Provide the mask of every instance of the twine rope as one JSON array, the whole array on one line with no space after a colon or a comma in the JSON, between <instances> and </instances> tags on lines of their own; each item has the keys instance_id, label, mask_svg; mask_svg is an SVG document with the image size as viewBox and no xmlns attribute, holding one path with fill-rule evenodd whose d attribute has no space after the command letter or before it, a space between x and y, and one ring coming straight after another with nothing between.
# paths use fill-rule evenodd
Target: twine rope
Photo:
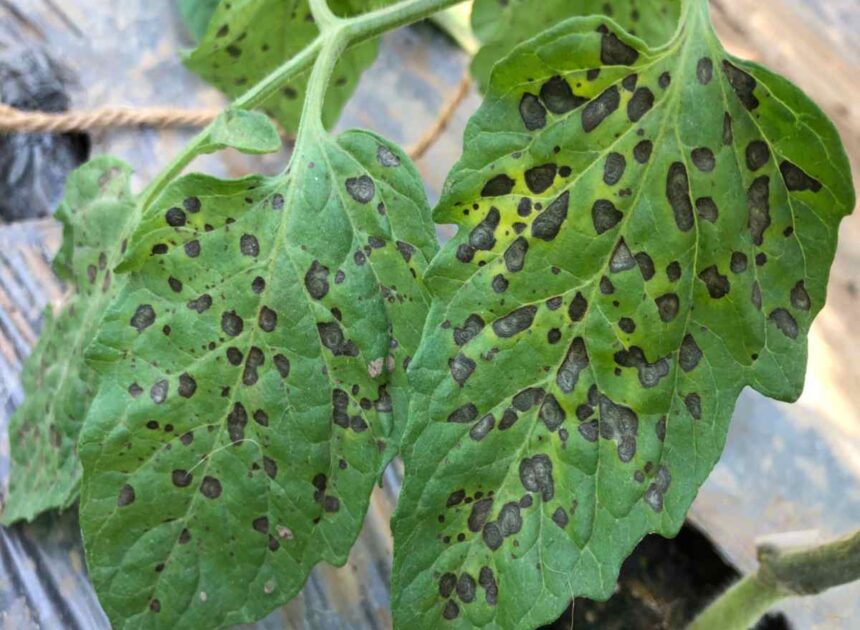
<instances>
[{"instance_id":1,"label":"twine rope","mask_svg":"<svg viewBox=\"0 0 860 630\"><path fill-rule=\"evenodd\" d=\"M0 132L59 133L81 132L140 126L163 129L181 127L202 128L214 121L222 112L218 109L180 109L165 107L139 108L133 107L107 107L86 111L57 112L25 111L0 103ZM414 161L424 156L449 125L456 111L470 92L471 80L467 71L460 80L454 94L444 102L436 120L407 152Z\"/></svg>"}]
</instances>

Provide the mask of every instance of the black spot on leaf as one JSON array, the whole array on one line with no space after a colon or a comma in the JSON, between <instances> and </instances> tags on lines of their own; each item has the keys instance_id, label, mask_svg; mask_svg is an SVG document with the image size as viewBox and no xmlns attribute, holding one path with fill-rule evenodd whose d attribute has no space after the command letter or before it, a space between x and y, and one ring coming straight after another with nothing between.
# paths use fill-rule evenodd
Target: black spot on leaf
<instances>
[{"instance_id":1,"label":"black spot on leaf","mask_svg":"<svg viewBox=\"0 0 860 630\"><path fill-rule=\"evenodd\" d=\"M602 234L616 227L623 217L623 215L614 205L610 200L600 199L595 202L592 209L592 217L594 228L598 235Z\"/></svg>"},{"instance_id":2,"label":"black spot on leaf","mask_svg":"<svg viewBox=\"0 0 860 630\"><path fill-rule=\"evenodd\" d=\"M672 209L677 226L683 232L688 232L694 225L694 220L691 201L690 201L688 177L686 168L682 162L676 162L671 165L667 176L666 195Z\"/></svg>"},{"instance_id":3,"label":"black spot on leaf","mask_svg":"<svg viewBox=\"0 0 860 630\"><path fill-rule=\"evenodd\" d=\"M600 414L600 421L599 426L600 436L604 439L612 439L617 441L617 452L620 460L625 463L631 461L635 455L636 449L636 440L638 433L638 417L632 409L614 402L605 395L601 395L599 404Z\"/></svg>"},{"instance_id":4,"label":"black spot on leaf","mask_svg":"<svg viewBox=\"0 0 860 630\"><path fill-rule=\"evenodd\" d=\"M817 192L823 187L820 182L806 173L793 163L786 160L780 164L780 170L784 181L789 191L796 192L808 191Z\"/></svg>"},{"instance_id":5,"label":"black spot on leaf","mask_svg":"<svg viewBox=\"0 0 860 630\"><path fill-rule=\"evenodd\" d=\"M199 314L201 314L210 308L212 304L212 297L208 294L204 294L199 297L188 301L186 305L189 309L196 311Z\"/></svg>"},{"instance_id":6,"label":"black spot on leaf","mask_svg":"<svg viewBox=\"0 0 860 630\"><path fill-rule=\"evenodd\" d=\"M582 114L582 127L585 132L589 133L595 129L610 115L618 109L620 102L620 94L617 86L613 85L596 98L590 101L585 107Z\"/></svg>"},{"instance_id":7,"label":"black spot on leaf","mask_svg":"<svg viewBox=\"0 0 860 630\"><path fill-rule=\"evenodd\" d=\"M178 487L187 487L191 483L193 479L193 475L186 470L180 469L174 469L171 474L172 483Z\"/></svg>"},{"instance_id":8,"label":"black spot on leaf","mask_svg":"<svg viewBox=\"0 0 860 630\"><path fill-rule=\"evenodd\" d=\"M709 172L713 171L716 165L716 160L713 151L706 147L701 147L694 149L691 153L691 157L694 164L701 172Z\"/></svg>"},{"instance_id":9,"label":"black spot on leaf","mask_svg":"<svg viewBox=\"0 0 860 630\"><path fill-rule=\"evenodd\" d=\"M581 292L577 292L568 309L568 314L572 322L578 322L582 320L588 308L588 304Z\"/></svg>"},{"instance_id":10,"label":"black spot on leaf","mask_svg":"<svg viewBox=\"0 0 860 630\"><path fill-rule=\"evenodd\" d=\"M485 325L484 320L476 314L473 314L468 317L461 328L455 328L453 335L456 345L460 346L464 345L479 334Z\"/></svg>"},{"instance_id":11,"label":"black spot on leaf","mask_svg":"<svg viewBox=\"0 0 860 630\"><path fill-rule=\"evenodd\" d=\"M669 293L656 298L655 302L662 321L668 323L672 321L676 318L680 305L679 297L673 293Z\"/></svg>"},{"instance_id":12,"label":"black spot on leaf","mask_svg":"<svg viewBox=\"0 0 860 630\"><path fill-rule=\"evenodd\" d=\"M495 321L492 325L494 331L499 337L506 338L512 337L526 330L531 326L537 311L537 306L527 306L518 309Z\"/></svg>"},{"instance_id":13,"label":"black spot on leaf","mask_svg":"<svg viewBox=\"0 0 860 630\"><path fill-rule=\"evenodd\" d=\"M636 50L622 41L605 27L601 27L601 32L603 33L601 47L601 60L604 65L622 65L627 66L632 65L637 61L639 54Z\"/></svg>"},{"instance_id":14,"label":"black spot on leaf","mask_svg":"<svg viewBox=\"0 0 860 630\"><path fill-rule=\"evenodd\" d=\"M525 172L525 181L530 191L535 194L541 194L553 185L557 172L557 165L550 163L531 168Z\"/></svg>"},{"instance_id":15,"label":"black spot on leaf","mask_svg":"<svg viewBox=\"0 0 860 630\"><path fill-rule=\"evenodd\" d=\"M532 492L540 492L544 501L550 501L554 495L554 481L552 471L552 462L548 456L544 454L538 454L531 458L526 458L521 461L519 467L519 477L522 484L525 489Z\"/></svg>"},{"instance_id":16,"label":"black spot on leaf","mask_svg":"<svg viewBox=\"0 0 860 630\"><path fill-rule=\"evenodd\" d=\"M314 260L305 275L304 282L309 295L314 299L319 300L323 299L329 291L329 285L328 281L329 269L321 264L318 260Z\"/></svg>"},{"instance_id":17,"label":"black spot on leaf","mask_svg":"<svg viewBox=\"0 0 860 630\"><path fill-rule=\"evenodd\" d=\"M696 368L703 355L701 350L695 340L691 335L687 334L683 340L679 352L679 363L684 372L690 372Z\"/></svg>"},{"instance_id":18,"label":"black spot on leaf","mask_svg":"<svg viewBox=\"0 0 860 630\"><path fill-rule=\"evenodd\" d=\"M760 140L756 140L748 143L746 150L746 164L748 169L752 171L756 171L766 165L770 159L770 151L766 142Z\"/></svg>"},{"instance_id":19,"label":"black spot on leaf","mask_svg":"<svg viewBox=\"0 0 860 630\"><path fill-rule=\"evenodd\" d=\"M639 267L641 275L646 282L650 281L655 276L655 269L653 259L645 252L638 252L634 258Z\"/></svg>"},{"instance_id":20,"label":"black spot on leaf","mask_svg":"<svg viewBox=\"0 0 860 630\"><path fill-rule=\"evenodd\" d=\"M500 214L498 208L492 207L489 211L486 216L471 232L469 238L469 246L476 250L491 250L494 246L496 242L495 235L495 231L499 224L500 220Z\"/></svg>"},{"instance_id":21,"label":"black spot on leaf","mask_svg":"<svg viewBox=\"0 0 860 630\"><path fill-rule=\"evenodd\" d=\"M720 299L726 296L730 291L730 283L728 277L720 274L716 265L712 265L699 273L699 279L704 282L708 290L710 297L714 299Z\"/></svg>"},{"instance_id":22,"label":"black spot on leaf","mask_svg":"<svg viewBox=\"0 0 860 630\"><path fill-rule=\"evenodd\" d=\"M318 332L322 345L330 350L334 356L348 356L355 357L359 355L359 351L356 345L352 341L345 338L341 326L336 322L317 323Z\"/></svg>"},{"instance_id":23,"label":"black spot on leaf","mask_svg":"<svg viewBox=\"0 0 860 630\"><path fill-rule=\"evenodd\" d=\"M244 326L242 318L237 315L236 312L231 310L232 311L226 311L222 313L221 322L221 327L223 331L231 337L235 337L242 333Z\"/></svg>"},{"instance_id":24,"label":"black spot on leaf","mask_svg":"<svg viewBox=\"0 0 860 630\"><path fill-rule=\"evenodd\" d=\"M220 481L216 478L209 476L205 476L200 486L200 491L207 499L216 499L222 494L222 486Z\"/></svg>"},{"instance_id":25,"label":"black spot on leaf","mask_svg":"<svg viewBox=\"0 0 860 630\"><path fill-rule=\"evenodd\" d=\"M627 110L629 120L634 123L639 121L654 105L654 94L649 88L641 87L636 90L628 104Z\"/></svg>"},{"instance_id":26,"label":"black spot on leaf","mask_svg":"<svg viewBox=\"0 0 860 630\"><path fill-rule=\"evenodd\" d=\"M476 367L476 363L460 352L455 358L449 360L449 367L452 377L460 386L464 385L466 381L474 371Z\"/></svg>"},{"instance_id":27,"label":"black spot on leaf","mask_svg":"<svg viewBox=\"0 0 860 630\"><path fill-rule=\"evenodd\" d=\"M608 155L604 164L604 171L603 180L607 185L612 186L618 183L621 179L624 173L626 166L626 159L619 153L613 152Z\"/></svg>"},{"instance_id":28,"label":"black spot on leaf","mask_svg":"<svg viewBox=\"0 0 860 630\"><path fill-rule=\"evenodd\" d=\"M240 402L235 402L227 418L227 429L231 440L234 445L240 443L244 438L244 429L247 424L248 418L245 407Z\"/></svg>"},{"instance_id":29,"label":"black spot on leaf","mask_svg":"<svg viewBox=\"0 0 860 630\"><path fill-rule=\"evenodd\" d=\"M187 218L185 213L181 209L174 207L168 210L165 215L165 219L168 225L172 227L180 227L186 225Z\"/></svg>"},{"instance_id":30,"label":"black spot on leaf","mask_svg":"<svg viewBox=\"0 0 860 630\"><path fill-rule=\"evenodd\" d=\"M259 255L259 243L256 237L250 234L243 234L240 239L240 250L242 254L246 256L255 257Z\"/></svg>"},{"instance_id":31,"label":"black spot on leaf","mask_svg":"<svg viewBox=\"0 0 860 630\"><path fill-rule=\"evenodd\" d=\"M696 393L692 393L685 396L684 401L686 407L690 415L697 420L701 419L701 397Z\"/></svg>"},{"instance_id":32,"label":"black spot on leaf","mask_svg":"<svg viewBox=\"0 0 860 630\"><path fill-rule=\"evenodd\" d=\"M763 244L763 235L771 223L769 197L769 177L765 176L761 176L753 182L748 191L749 228L755 245L760 246Z\"/></svg>"},{"instance_id":33,"label":"black spot on leaf","mask_svg":"<svg viewBox=\"0 0 860 630\"><path fill-rule=\"evenodd\" d=\"M553 512L552 520L559 528L564 529L566 528L569 522L569 517L566 511L563 508L559 507Z\"/></svg>"},{"instance_id":34,"label":"black spot on leaf","mask_svg":"<svg viewBox=\"0 0 860 630\"><path fill-rule=\"evenodd\" d=\"M653 143L649 140L641 140L634 148L633 153L634 159L640 164L646 164L650 158L653 148Z\"/></svg>"},{"instance_id":35,"label":"black spot on leaf","mask_svg":"<svg viewBox=\"0 0 860 630\"><path fill-rule=\"evenodd\" d=\"M662 512L664 503L664 495L671 483L671 477L667 468L661 465L656 474L654 480L644 494L644 499L647 505L655 512Z\"/></svg>"},{"instance_id":36,"label":"black spot on leaf","mask_svg":"<svg viewBox=\"0 0 860 630\"><path fill-rule=\"evenodd\" d=\"M544 397L545 392L542 388L536 387L530 387L519 392L512 398L512 406L521 412L525 412L539 404L540 404Z\"/></svg>"},{"instance_id":37,"label":"black spot on leaf","mask_svg":"<svg viewBox=\"0 0 860 630\"><path fill-rule=\"evenodd\" d=\"M785 336L791 339L796 339L799 333L798 325L794 317L785 309L781 308L777 308L767 317Z\"/></svg>"},{"instance_id":38,"label":"black spot on leaf","mask_svg":"<svg viewBox=\"0 0 860 630\"><path fill-rule=\"evenodd\" d=\"M703 57L697 62L696 75L700 84L707 85L712 80L713 72L713 63L711 59L707 57Z\"/></svg>"},{"instance_id":39,"label":"black spot on leaf","mask_svg":"<svg viewBox=\"0 0 860 630\"><path fill-rule=\"evenodd\" d=\"M574 95L567 81L560 76L554 76L543 84L540 91L540 97L547 109L556 114L564 114L580 106L585 103L587 99Z\"/></svg>"},{"instance_id":40,"label":"black spot on leaf","mask_svg":"<svg viewBox=\"0 0 860 630\"><path fill-rule=\"evenodd\" d=\"M481 531L488 519L492 508L493 498L484 498L473 503L472 508L467 523L469 530L476 533Z\"/></svg>"},{"instance_id":41,"label":"black spot on leaf","mask_svg":"<svg viewBox=\"0 0 860 630\"><path fill-rule=\"evenodd\" d=\"M696 199L696 208L698 216L702 219L715 224L719 216L719 211L717 205L711 197L704 197Z\"/></svg>"},{"instance_id":42,"label":"black spot on leaf","mask_svg":"<svg viewBox=\"0 0 860 630\"><path fill-rule=\"evenodd\" d=\"M347 179L345 185L346 189L349 194L356 202L364 204L368 203L375 197L375 185L372 179L366 175L359 176L361 177Z\"/></svg>"},{"instance_id":43,"label":"black spot on leaf","mask_svg":"<svg viewBox=\"0 0 860 630\"><path fill-rule=\"evenodd\" d=\"M556 398L552 394L548 394L545 398L542 406L539 412L539 416L549 431L553 432L561 426L565 419L566 415Z\"/></svg>"},{"instance_id":44,"label":"black spot on leaf","mask_svg":"<svg viewBox=\"0 0 860 630\"><path fill-rule=\"evenodd\" d=\"M457 594L462 602L467 603L474 601L476 588L476 584L474 578L467 573L463 573L458 580L456 588Z\"/></svg>"},{"instance_id":45,"label":"black spot on leaf","mask_svg":"<svg viewBox=\"0 0 860 630\"><path fill-rule=\"evenodd\" d=\"M189 398L193 396L197 388L196 381L188 373L184 373L179 376L179 386L178 391L179 395L185 398Z\"/></svg>"},{"instance_id":46,"label":"black spot on leaf","mask_svg":"<svg viewBox=\"0 0 860 630\"><path fill-rule=\"evenodd\" d=\"M490 179L485 185L481 192L481 197L491 197L502 196L510 194L515 183L510 177L504 174L500 174Z\"/></svg>"},{"instance_id":47,"label":"black spot on leaf","mask_svg":"<svg viewBox=\"0 0 860 630\"><path fill-rule=\"evenodd\" d=\"M153 324L156 318L155 312L152 306L148 304L143 304L138 307L130 320L130 325L135 328L140 333Z\"/></svg>"},{"instance_id":48,"label":"black spot on leaf","mask_svg":"<svg viewBox=\"0 0 860 630\"><path fill-rule=\"evenodd\" d=\"M162 404L167 398L169 388L169 384L167 380L160 380L153 384L150 390L150 397L155 404Z\"/></svg>"},{"instance_id":49,"label":"black spot on leaf","mask_svg":"<svg viewBox=\"0 0 860 630\"><path fill-rule=\"evenodd\" d=\"M570 191L565 191L540 215L532 222L532 235L537 238L547 241L553 240L559 232L562 224L567 217L569 204Z\"/></svg>"},{"instance_id":50,"label":"black spot on leaf","mask_svg":"<svg viewBox=\"0 0 860 630\"><path fill-rule=\"evenodd\" d=\"M451 423L457 423L464 424L473 422L478 417L478 411L476 405L469 403L457 409L449 415L447 421Z\"/></svg>"},{"instance_id":51,"label":"black spot on leaf","mask_svg":"<svg viewBox=\"0 0 860 630\"><path fill-rule=\"evenodd\" d=\"M396 167L400 165L400 159L389 147L380 144L377 148L376 159L382 166L390 168Z\"/></svg>"},{"instance_id":52,"label":"black spot on leaf","mask_svg":"<svg viewBox=\"0 0 860 630\"><path fill-rule=\"evenodd\" d=\"M490 413L476 423L471 429L469 434L471 438L476 441L481 441L493 428L495 424L495 419Z\"/></svg>"},{"instance_id":53,"label":"black spot on leaf","mask_svg":"<svg viewBox=\"0 0 860 630\"><path fill-rule=\"evenodd\" d=\"M811 300L809 295L805 288L805 284L804 281L800 281L795 284L791 291L790 298L793 307L800 310L809 311L811 307Z\"/></svg>"},{"instance_id":54,"label":"black spot on leaf","mask_svg":"<svg viewBox=\"0 0 860 630\"><path fill-rule=\"evenodd\" d=\"M726 60L723 60L723 70L729 82L735 93L745 108L751 111L755 109L759 106L759 100L755 97L754 93L757 83L753 77L740 69Z\"/></svg>"},{"instance_id":55,"label":"black spot on leaf","mask_svg":"<svg viewBox=\"0 0 860 630\"><path fill-rule=\"evenodd\" d=\"M527 130L532 131L543 128L546 124L546 111L537 96L530 93L525 93L520 101L519 108L520 115Z\"/></svg>"},{"instance_id":56,"label":"black spot on leaf","mask_svg":"<svg viewBox=\"0 0 860 630\"><path fill-rule=\"evenodd\" d=\"M120 489L117 499L117 507L124 507L129 505L134 502L135 498L135 492L132 486L128 484L124 484Z\"/></svg>"},{"instance_id":57,"label":"black spot on leaf","mask_svg":"<svg viewBox=\"0 0 860 630\"><path fill-rule=\"evenodd\" d=\"M266 332L271 332L275 330L278 318L277 313L273 310L266 306L263 306L260 311L259 314L258 322L261 329Z\"/></svg>"}]
</instances>

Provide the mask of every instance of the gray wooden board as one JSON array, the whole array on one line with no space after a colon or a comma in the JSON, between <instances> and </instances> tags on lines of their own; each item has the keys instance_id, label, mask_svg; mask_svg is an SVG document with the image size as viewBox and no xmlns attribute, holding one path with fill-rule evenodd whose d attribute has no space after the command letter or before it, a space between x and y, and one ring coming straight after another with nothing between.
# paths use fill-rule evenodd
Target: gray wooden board
<instances>
[{"instance_id":1,"label":"gray wooden board","mask_svg":"<svg viewBox=\"0 0 860 630\"><path fill-rule=\"evenodd\" d=\"M817 528L826 536L842 533L860 523L860 466L857 419L851 415L859 396L841 381L817 375L798 406L782 405L745 391L737 408L725 455L695 502L691 516L741 570L754 569L754 538L778 531ZM175 53L187 42L169 1L121 0L107 5L93 0L1 0L0 5L0 47L9 42L39 44L63 59L79 76L73 102L78 109L110 104L209 107L223 103L220 95L183 69ZM85 575L74 512L47 516L33 524L0 530L0 628L100 628L108 625ZM378 63L365 76L337 128L362 127L373 129L406 146L417 140L455 89L468 60L444 36L423 25L386 35ZM387 471L383 487L375 492L365 526L345 568L317 567L300 597L255 625L259 628L386 628L391 626L388 589L392 551L388 522L397 495L401 471L396 465ZM61 241L56 224L48 220L0 227L0 436L0 481L8 477L8 446L4 425L23 397L17 375L36 338L43 306L61 302L63 289L50 272L49 262ZM137 169L136 185L144 184L190 137L192 130L155 131L134 129L101 133L93 138L95 151L121 156ZM851 628L860 620L860 586L838 588L819 598L800 600L782 606L798 628ZM437 198L447 171L460 154L463 127L480 100L473 91L454 116L451 126L418 164L432 201ZM857 302L844 296L846 282L856 282L858 241L852 228L840 248L835 298L821 319L836 323L857 314ZM237 176L253 170L273 173L283 167L285 155L250 158L227 152L199 159L193 167L218 175ZM835 344L826 344L827 329L812 342L823 344L828 353L812 352L813 361L849 361L850 355ZM826 408L835 395L851 402L841 424ZM827 29L838 31L839 16L855 17L832 6ZM24 24L8 11L13 4L26 19ZM814 0L784 0L789 6ZM439 228L444 239L449 228Z\"/></svg>"}]
</instances>

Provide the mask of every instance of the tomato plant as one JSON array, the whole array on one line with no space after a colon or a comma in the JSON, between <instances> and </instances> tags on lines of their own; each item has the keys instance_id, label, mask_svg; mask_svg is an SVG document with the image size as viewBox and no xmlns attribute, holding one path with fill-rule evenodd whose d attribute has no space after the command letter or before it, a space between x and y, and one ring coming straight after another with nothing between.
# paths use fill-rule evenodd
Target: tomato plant
<instances>
[{"instance_id":1,"label":"tomato plant","mask_svg":"<svg viewBox=\"0 0 860 630\"><path fill-rule=\"evenodd\" d=\"M763 67L729 56L712 30L706 0L628 2L475 1L472 24L483 45L472 65L485 99L465 130L464 150L432 215L418 172L400 147L368 131L326 132L375 54L374 37L458 3L454 0L404 0L397 2L248 0L191 6L200 45L187 56L188 65L236 99L139 195L128 190L129 167L107 157L94 160L71 177L59 216L67 228L57 267L77 290L74 299L49 324L26 372L29 398L14 417L12 490L3 518L8 523L79 501L90 578L111 621L118 627L210 627L256 620L297 593L316 562L343 564L361 526L373 485L398 451L406 467L404 486L394 521L393 617L397 627L534 627L556 618L573 596L609 597L623 560L645 533L676 534L698 489L720 456L736 399L745 386L785 401L799 397L805 372L807 332L823 304L839 223L855 206L849 166L834 126L801 90ZM279 149L277 132L259 108L296 133L295 148L282 174L229 180L181 172L197 154L229 147L255 154ZM457 236L439 250L432 221L458 225Z\"/></svg>"}]
</instances>

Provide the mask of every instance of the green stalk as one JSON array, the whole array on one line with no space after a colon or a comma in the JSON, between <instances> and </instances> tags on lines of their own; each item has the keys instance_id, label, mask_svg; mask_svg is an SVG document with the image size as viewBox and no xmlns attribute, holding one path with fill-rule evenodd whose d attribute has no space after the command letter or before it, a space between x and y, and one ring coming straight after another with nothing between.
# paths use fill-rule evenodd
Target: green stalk
<instances>
[{"instance_id":1,"label":"green stalk","mask_svg":"<svg viewBox=\"0 0 860 630\"><path fill-rule=\"evenodd\" d=\"M322 34L295 56L288 60L230 104L233 109L253 109L259 107L283 85L312 66L322 50L326 41L338 40L341 51L394 29L413 23L459 3L465 0L405 0L378 10L348 18L339 18L331 12L324 0L311 0L311 8ZM140 199L140 207L144 209L198 156L209 142L212 129L211 123L195 136L184 148L152 181L142 193ZM324 95L330 75L324 77L321 71L316 79L325 85L315 85L313 77L309 82L308 91L320 92Z\"/></svg>"},{"instance_id":2,"label":"green stalk","mask_svg":"<svg viewBox=\"0 0 860 630\"><path fill-rule=\"evenodd\" d=\"M860 529L839 539L822 545L810 546L789 545L781 542L781 537L759 544L758 548L759 570L754 574L744 578L717 599L694 620L688 630L746 630L751 627L776 603L784 598L818 594L830 588L860 579Z\"/></svg>"}]
</instances>

